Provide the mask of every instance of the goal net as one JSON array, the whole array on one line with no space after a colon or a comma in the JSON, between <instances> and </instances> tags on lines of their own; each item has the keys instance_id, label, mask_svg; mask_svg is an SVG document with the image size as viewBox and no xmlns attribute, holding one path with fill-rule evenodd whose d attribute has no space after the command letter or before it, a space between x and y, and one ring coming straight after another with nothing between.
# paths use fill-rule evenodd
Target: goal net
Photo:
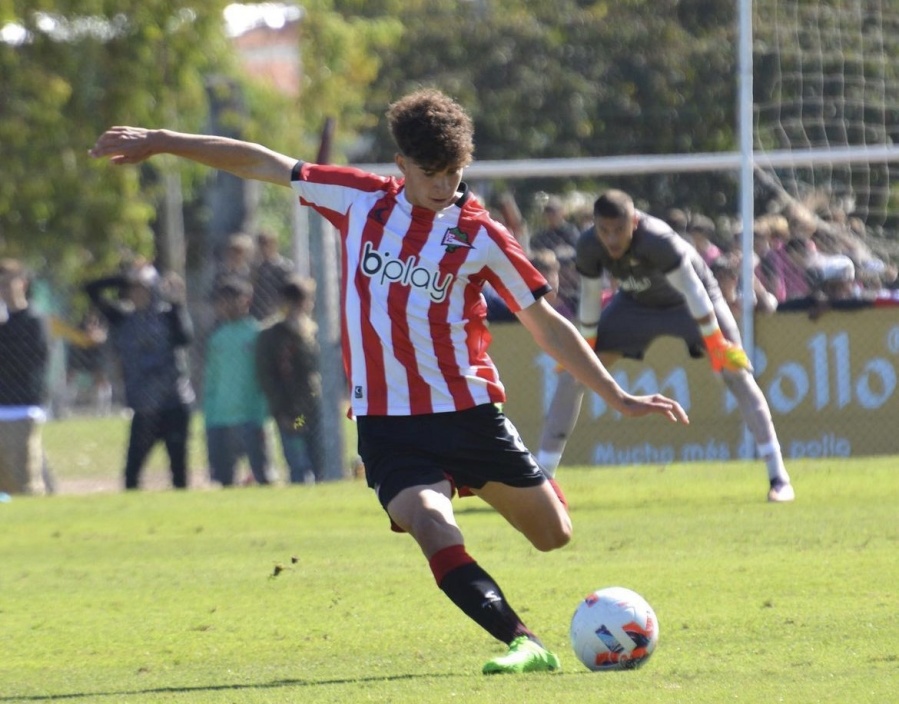
<instances>
[{"instance_id":1,"label":"goal net","mask_svg":"<svg viewBox=\"0 0 899 704\"><path fill-rule=\"evenodd\" d=\"M776 150L812 155L812 150L839 149L855 155L839 164L826 158L805 161L802 165L767 170L784 191L830 220L851 214L863 221L869 233L880 234L898 228L899 164L895 157L871 161L864 152L899 144L899 3L894 0L840 0L833 2L813 2L805 0L754 0L752 7L754 70L754 142L757 156Z\"/></svg>"}]
</instances>

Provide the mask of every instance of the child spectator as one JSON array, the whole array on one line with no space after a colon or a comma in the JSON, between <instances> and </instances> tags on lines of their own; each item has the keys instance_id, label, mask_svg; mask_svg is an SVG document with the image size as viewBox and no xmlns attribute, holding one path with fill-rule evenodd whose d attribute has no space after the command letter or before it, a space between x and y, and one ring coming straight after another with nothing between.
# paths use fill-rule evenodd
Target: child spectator
<instances>
[{"instance_id":1,"label":"child spectator","mask_svg":"<svg viewBox=\"0 0 899 704\"><path fill-rule=\"evenodd\" d=\"M213 295L218 324L207 341L203 405L211 479L225 486L234 485L236 465L241 457L246 456L249 462L253 478L258 484L270 484L269 457L265 427L268 411L267 403L256 376L255 350L260 328L258 322L248 313L253 287L242 277L226 277L219 281Z\"/></svg>"},{"instance_id":2,"label":"child spectator","mask_svg":"<svg viewBox=\"0 0 899 704\"><path fill-rule=\"evenodd\" d=\"M280 254L278 237L274 232L263 230L257 234L257 260L252 269L253 296L250 309L251 315L258 320L263 321L277 313L279 307L281 290L290 278L294 270L294 262Z\"/></svg>"},{"instance_id":3,"label":"child spectator","mask_svg":"<svg viewBox=\"0 0 899 704\"><path fill-rule=\"evenodd\" d=\"M257 375L278 428L291 483L314 483L322 479L322 461L320 427L321 378L319 372L319 344L317 338L317 327L311 315L314 299L315 283L310 280L294 275L281 287L280 296L284 311L283 318L261 332L258 339L256 351Z\"/></svg>"}]
</instances>

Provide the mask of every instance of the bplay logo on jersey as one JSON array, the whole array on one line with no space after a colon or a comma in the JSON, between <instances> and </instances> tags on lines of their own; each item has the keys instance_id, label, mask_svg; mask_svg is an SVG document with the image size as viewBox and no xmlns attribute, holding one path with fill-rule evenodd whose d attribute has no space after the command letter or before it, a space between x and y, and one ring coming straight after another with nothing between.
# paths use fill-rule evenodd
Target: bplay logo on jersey
<instances>
[{"instance_id":1,"label":"bplay logo on jersey","mask_svg":"<svg viewBox=\"0 0 899 704\"><path fill-rule=\"evenodd\" d=\"M362 273L381 284L390 283L398 283L418 289L424 290L435 303L444 302L455 276L448 273L443 275L438 271L432 271L421 264L417 256L402 260L387 253L383 253L374 249L370 242L365 242L361 266Z\"/></svg>"},{"instance_id":2,"label":"bplay logo on jersey","mask_svg":"<svg viewBox=\"0 0 899 704\"><path fill-rule=\"evenodd\" d=\"M620 278L618 284L620 289L627 292L636 293L642 292L648 290L652 284L648 277L635 278L632 274L631 276Z\"/></svg>"}]
</instances>

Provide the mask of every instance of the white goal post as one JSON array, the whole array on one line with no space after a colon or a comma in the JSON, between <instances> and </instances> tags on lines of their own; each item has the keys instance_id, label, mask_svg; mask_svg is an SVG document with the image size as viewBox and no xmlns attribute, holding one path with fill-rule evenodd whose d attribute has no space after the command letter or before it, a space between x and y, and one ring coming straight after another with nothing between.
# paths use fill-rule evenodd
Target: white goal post
<instances>
[{"instance_id":1,"label":"white goal post","mask_svg":"<svg viewBox=\"0 0 899 704\"><path fill-rule=\"evenodd\" d=\"M515 179L583 176L632 175L659 173L729 171L737 171L744 163L743 154L735 151L664 155L638 155L557 159L488 160L476 161L466 168L466 180ZM841 164L857 162L880 163L899 161L899 146L868 146L864 147L838 147L798 151L784 150L754 153L749 163L765 168L811 166L818 164ZM355 167L381 175L398 175L399 171L393 163L358 163Z\"/></svg>"}]
</instances>

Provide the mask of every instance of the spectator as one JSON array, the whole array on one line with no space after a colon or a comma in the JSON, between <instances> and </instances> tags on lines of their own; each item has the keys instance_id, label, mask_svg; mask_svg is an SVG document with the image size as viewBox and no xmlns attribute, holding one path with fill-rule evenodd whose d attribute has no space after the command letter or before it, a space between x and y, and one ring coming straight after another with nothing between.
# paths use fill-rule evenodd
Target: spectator
<instances>
[{"instance_id":1,"label":"spectator","mask_svg":"<svg viewBox=\"0 0 899 704\"><path fill-rule=\"evenodd\" d=\"M574 319L574 314L577 309L580 291L580 275L577 270L575 248L563 244L553 250L559 266L558 277L558 292L561 308L557 307L560 312L567 310L572 314L570 319Z\"/></svg>"},{"instance_id":2,"label":"spectator","mask_svg":"<svg viewBox=\"0 0 899 704\"><path fill-rule=\"evenodd\" d=\"M213 282L212 291L214 296L220 282L226 279L240 278L252 283L253 275L253 269L252 265L254 250L253 240L249 235L242 232L237 232L230 235L221 253L221 257L217 264Z\"/></svg>"},{"instance_id":3,"label":"spectator","mask_svg":"<svg viewBox=\"0 0 899 704\"><path fill-rule=\"evenodd\" d=\"M260 332L256 349L256 361L257 375L278 429L291 483L315 483L323 478L320 426L321 380L319 372L319 344L317 338L317 327L311 315L314 299L315 283L311 280L294 275L281 287L280 296L284 310L283 318Z\"/></svg>"},{"instance_id":4,"label":"spectator","mask_svg":"<svg viewBox=\"0 0 899 704\"><path fill-rule=\"evenodd\" d=\"M67 344L66 388L67 406L77 405L85 376L89 383L88 390L91 396L90 405L94 413L99 416L107 416L111 411L113 392L107 366L107 343L108 333L105 322L100 314L92 308L85 313L76 329L79 334L65 336Z\"/></svg>"},{"instance_id":5,"label":"spectator","mask_svg":"<svg viewBox=\"0 0 899 704\"><path fill-rule=\"evenodd\" d=\"M135 266L122 275L103 278L87 283L85 290L95 307L108 323L111 345L120 358L126 405L133 410L124 474L125 490L138 489L141 472L147 457L157 441L163 440L168 454L173 487L181 490L188 486L187 454L191 405L196 398L188 374L187 347L193 340L193 326L185 304L186 292L183 280L175 274L169 274L160 282L156 268L146 264Z\"/></svg>"},{"instance_id":6,"label":"spectator","mask_svg":"<svg viewBox=\"0 0 899 704\"><path fill-rule=\"evenodd\" d=\"M507 228L513 235L523 248L527 249L530 236L527 221L523 218L514 195L513 191L504 191L499 196L497 200L497 206L498 212L496 219L504 223Z\"/></svg>"},{"instance_id":7,"label":"spectator","mask_svg":"<svg viewBox=\"0 0 899 704\"><path fill-rule=\"evenodd\" d=\"M740 275L741 263L741 257L733 255L722 255L711 264L711 270L717 280L723 297L735 318L739 319L742 315L742 287ZM777 298L765 288L757 276L753 275L753 305L755 310L761 313L773 313L777 308Z\"/></svg>"},{"instance_id":8,"label":"spectator","mask_svg":"<svg viewBox=\"0 0 899 704\"><path fill-rule=\"evenodd\" d=\"M567 219L563 204L560 198L556 196L550 196L543 208L544 227L530 239L530 247L532 251L543 249L550 249L555 250L561 246L574 247L579 234L576 226Z\"/></svg>"},{"instance_id":9,"label":"spectator","mask_svg":"<svg viewBox=\"0 0 899 704\"><path fill-rule=\"evenodd\" d=\"M42 444L42 423L47 419L43 405L46 401L46 377L49 354L48 334L45 322L30 308L27 293L29 280L24 267L17 259L0 259L0 492L8 494L45 494L49 489L44 478L44 458Z\"/></svg>"},{"instance_id":10,"label":"spectator","mask_svg":"<svg viewBox=\"0 0 899 704\"><path fill-rule=\"evenodd\" d=\"M807 207L800 203L795 201L790 201L784 207L782 213L788 224L788 229L791 237L801 237L807 239L811 237L818 228L817 220L813 213Z\"/></svg>"},{"instance_id":11,"label":"spectator","mask_svg":"<svg viewBox=\"0 0 899 704\"><path fill-rule=\"evenodd\" d=\"M685 239L689 239L687 235L687 227L689 223L689 217L686 211L680 208L672 207L667 210L663 220L679 235ZM589 213L589 220L583 229L587 229L592 226L592 218L593 214L591 209Z\"/></svg>"},{"instance_id":12,"label":"spectator","mask_svg":"<svg viewBox=\"0 0 899 704\"><path fill-rule=\"evenodd\" d=\"M694 214L690 219L686 227L687 238L693 245L708 266L722 255L722 250L712 241L716 236L716 227L711 218L701 214Z\"/></svg>"},{"instance_id":13,"label":"spectator","mask_svg":"<svg viewBox=\"0 0 899 704\"><path fill-rule=\"evenodd\" d=\"M218 324L207 341L203 400L210 478L224 486L233 486L238 462L245 455L250 465L253 479L258 485L271 483L268 443L265 431L265 422L268 416L267 402L257 379L255 357L260 324L248 313L253 290L248 281L239 276L220 279L213 295Z\"/></svg>"},{"instance_id":14,"label":"spectator","mask_svg":"<svg viewBox=\"0 0 899 704\"><path fill-rule=\"evenodd\" d=\"M874 300L862 295L861 288L857 286L855 279L855 265L848 256L837 254L816 254L808 259L807 278L809 286L807 295L790 298L778 307L781 311L807 311L810 318L814 320L829 309L838 309L849 310L872 305Z\"/></svg>"},{"instance_id":15,"label":"spectator","mask_svg":"<svg viewBox=\"0 0 899 704\"><path fill-rule=\"evenodd\" d=\"M278 236L273 232L264 229L257 236L257 261L252 269L253 296L250 309L251 315L259 321L265 320L278 312L281 291L290 278L294 271L294 262L280 254Z\"/></svg>"},{"instance_id":16,"label":"spectator","mask_svg":"<svg viewBox=\"0 0 899 704\"><path fill-rule=\"evenodd\" d=\"M882 289L892 287L895 283L897 275L897 267L889 262L889 258L876 254L866 242L866 229L863 221L855 216L848 219L846 237L848 244L844 252L852 258L856 268L856 282L862 288L869 291L878 291Z\"/></svg>"},{"instance_id":17,"label":"spectator","mask_svg":"<svg viewBox=\"0 0 899 704\"><path fill-rule=\"evenodd\" d=\"M784 254L782 249L785 242L789 237L788 225L786 219L779 215L767 215L756 219L753 230L753 251L758 260L755 269L755 274L765 289L773 295L778 303L786 299L786 285L784 279Z\"/></svg>"},{"instance_id":18,"label":"spectator","mask_svg":"<svg viewBox=\"0 0 899 704\"><path fill-rule=\"evenodd\" d=\"M530 257L531 264L542 274L553 290L546 295L546 300L560 313L568 320L574 319L575 315L574 310L561 294L560 276L561 272L561 263L555 252L551 250L539 250ZM572 249L569 259L573 261L574 253Z\"/></svg>"},{"instance_id":19,"label":"spectator","mask_svg":"<svg viewBox=\"0 0 899 704\"><path fill-rule=\"evenodd\" d=\"M783 250L784 254L782 271L785 291L784 301L800 298L804 298L810 295L812 291L809 271L815 255L815 246L807 237L799 236L793 236L785 244Z\"/></svg>"}]
</instances>

